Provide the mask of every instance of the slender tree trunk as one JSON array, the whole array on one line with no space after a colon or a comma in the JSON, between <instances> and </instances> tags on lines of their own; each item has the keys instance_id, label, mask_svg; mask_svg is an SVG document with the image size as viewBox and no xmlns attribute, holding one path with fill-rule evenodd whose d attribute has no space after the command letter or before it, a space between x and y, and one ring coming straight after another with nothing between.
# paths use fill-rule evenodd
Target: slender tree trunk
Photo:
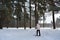
<instances>
[{"instance_id":1,"label":"slender tree trunk","mask_svg":"<svg viewBox=\"0 0 60 40\"><path fill-rule=\"evenodd\" d=\"M36 0L35 1L35 27L38 22L38 17L39 19L38 12L38 5Z\"/></svg>"},{"instance_id":2,"label":"slender tree trunk","mask_svg":"<svg viewBox=\"0 0 60 40\"><path fill-rule=\"evenodd\" d=\"M2 29L2 16L0 12L0 29Z\"/></svg>"},{"instance_id":3,"label":"slender tree trunk","mask_svg":"<svg viewBox=\"0 0 60 40\"><path fill-rule=\"evenodd\" d=\"M30 29L31 27L31 0L30 1L29 3L30 5L29 9L30 7Z\"/></svg>"},{"instance_id":4,"label":"slender tree trunk","mask_svg":"<svg viewBox=\"0 0 60 40\"><path fill-rule=\"evenodd\" d=\"M26 12L25 5L25 1L24 3L24 29L26 29L26 23L25 20L26 22L25 17Z\"/></svg>"},{"instance_id":5,"label":"slender tree trunk","mask_svg":"<svg viewBox=\"0 0 60 40\"><path fill-rule=\"evenodd\" d=\"M52 11L53 21L53 29L57 28L55 26L55 20L54 15L54 11Z\"/></svg>"},{"instance_id":6,"label":"slender tree trunk","mask_svg":"<svg viewBox=\"0 0 60 40\"><path fill-rule=\"evenodd\" d=\"M53 8L55 4L53 0L50 0L50 3L49 3L52 7L52 12L53 24L53 29L57 28L55 26L55 22L54 13L54 9Z\"/></svg>"},{"instance_id":7,"label":"slender tree trunk","mask_svg":"<svg viewBox=\"0 0 60 40\"><path fill-rule=\"evenodd\" d=\"M44 26L44 12L43 14L43 28Z\"/></svg>"},{"instance_id":8,"label":"slender tree trunk","mask_svg":"<svg viewBox=\"0 0 60 40\"><path fill-rule=\"evenodd\" d=\"M15 19L16 23L15 21L16 24L15 24L18 29L18 20L19 10L17 12L17 19Z\"/></svg>"},{"instance_id":9,"label":"slender tree trunk","mask_svg":"<svg viewBox=\"0 0 60 40\"><path fill-rule=\"evenodd\" d=\"M1 30L4 24L5 15L4 17L5 10L4 12L4 10L0 10L0 28Z\"/></svg>"},{"instance_id":10,"label":"slender tree trunk","mask_svg":"<svg viewBox=\"0 0 60 40\"><path fill-rule=\"evenodd\" d=\"M18 29L18 22L19 22L19 12L21 11L19 9L17 10L17 17L18 17L17 19L17 25L16 25ZM20 3L18 2L18 4L17 5L20 6L20 5L18 5ZM19 7L18 8L19 8Z\"/></svg>"}]
</instances>

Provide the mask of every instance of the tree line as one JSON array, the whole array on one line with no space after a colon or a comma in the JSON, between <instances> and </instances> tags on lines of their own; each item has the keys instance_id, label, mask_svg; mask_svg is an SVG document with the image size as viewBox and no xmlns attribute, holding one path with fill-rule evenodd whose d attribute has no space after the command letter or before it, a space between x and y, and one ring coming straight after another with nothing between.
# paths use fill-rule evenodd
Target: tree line
<instances>
[{"instance_id":1,"label":"tree line","mask_svg":"<svg viewBox=\"0 0 60 40\"><path fill-rule=\"evenodd\" d=\"M35 19L35 23L34 26L36 26L37 23L40 17L43 16L43 22L45 21L45 16L44 16L47 9L48 9L48 13L49 11L52 11L52 18L53 18L53 29L57 28L55 27L55 19L54 19L55 17L54 17L54 13L56 11L58 12L60 10L60 7L56 6L56 2L57 4L60 4L60 0L1 0L3 6L3 9L2 10L4 10L4 12L3 11L0 11L0 14L1 14L1 12L2 12L2 14L3 14L2 17L0 18L2 20L1 25L2 25L1 28L4 25L8 27L10 23L11 24L10 27L11 25L13 26L12 24L14 24L14 22L13 21L16 20L17 22L16 22L17 23L17 29L19 26L23 26L26 29L27 26L29 26L31 28L32 27L32 24L31 24L32 22L31 21L32 21L31 17L32 17L32 13ZM30 5L34 5L35 7L34 7L35 9L33 10L33 8L32 8L33 6ZM26 6L26 2L29 3L27 4L28 5L28 7ZM27 7L29 10L27 10ZM5 19L2 19L2 17ZM43 23L43 26L44 26L44 23ZM16 16L16 18L14 16ZM5 15L3 16L3 15ZM29 4L29 5L28 4ZM4 24L5 23L5 24Z\"/></svg>"}]
</instances>

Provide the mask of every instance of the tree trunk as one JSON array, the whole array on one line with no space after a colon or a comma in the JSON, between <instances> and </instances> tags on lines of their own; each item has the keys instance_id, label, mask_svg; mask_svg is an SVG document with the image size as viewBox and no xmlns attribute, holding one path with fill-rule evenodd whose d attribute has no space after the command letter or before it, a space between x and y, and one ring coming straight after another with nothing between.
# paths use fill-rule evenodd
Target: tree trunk
<instances>
[{"instance_id":1,"label":"tree trunk","mask_svg":"<svg viewBox=\"0 0 60 40\"><path fill-rule=\"evenodd\" d=\"M30 29L31 27L31 0L30 1L29 3L30 5L29 9L30 7Z\"/></svg>"},{"instance_id":2,"label":"tree trunk","mask_svg":"<svg viewBox=\"0 0 60 40\"><path fill-rule=\"evenodd\" d=\"M55 20L54 15L54 11L52 11L53 23L53 29L57 28L55 26Z\"/></svg>"},{"instance_id":3,"label":"tree trunk","mask_svg":"<svg viewBox=\"0 0 60 40\"><path fill-rule=\"evenodd\" d=\"M4 10L0 10L0 28L1 30L4 24L5 16L4 14L6 12Z\"/></svg>"},{"instance_id":4,"label":"tree trunk","mask_svg":"<svg viewBox=\"0 0 60 40\"><path fill-rule=\"evenodd\" d=\"M25 17L26 12L25 5L25 1L24 3L24 29L26 29L26 23L25 20L26 22Z\"/></svg>"},{"instance_id":5,"label":"tree trunk","mask_svg":"<svg viewBox=\"0 0 60 40\"><path fill-rule=\"evenodd\" d=\"M44 26L44 19L45 21L44 12L43 14L43 28Z\"/></svg>"},{"instance_id":6,"label":"tree trunk","mask_svg":"<svg viewBox=\"0 0 60 40\"><path fill-rule=\"evenodd\" d=\"M2 21L0 17L0 29L2 29Z\"/></svg>"},{"instance_id":7,"label":"tree trunk","mask_svg":"<svg viewBox=\"0 0 60 40\"><path fill-rule=\"evenodd\" d=\"M35 27L38 22L38 17L39 19L38 12L38 5L36 0L35 1Z\"/></svg>"}]
</instances>

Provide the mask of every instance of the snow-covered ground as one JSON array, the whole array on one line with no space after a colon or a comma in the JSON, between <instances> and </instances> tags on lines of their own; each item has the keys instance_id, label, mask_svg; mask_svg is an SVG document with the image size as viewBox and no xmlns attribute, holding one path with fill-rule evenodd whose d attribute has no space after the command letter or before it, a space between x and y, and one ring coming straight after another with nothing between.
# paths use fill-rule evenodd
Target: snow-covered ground
<instances>
[{"instance_id":1,"label":"snow-covered ground","mask_svg":"<svg viewBox=\"0 0 60 40\"><path fill-rule=\"evenodd\" d=\"M36 30L34 29L25 29L27 30L21 29L15 29L17 28L13 29L8 29L4 28L6 29L0 29L0 40L60 40L60 30L56 29L41 29L41 36L35 36L36 34Z\"/></svg>"}]
</instances>

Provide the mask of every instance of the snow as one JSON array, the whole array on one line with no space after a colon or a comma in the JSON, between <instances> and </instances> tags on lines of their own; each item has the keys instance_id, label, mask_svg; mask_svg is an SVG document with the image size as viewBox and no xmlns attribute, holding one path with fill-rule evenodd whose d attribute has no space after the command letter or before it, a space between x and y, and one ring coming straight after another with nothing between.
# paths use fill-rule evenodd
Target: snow
<instances>
[{"instance_id":1,"label":"snow","mask_svg":"<svg viewBox=\"0 0 60 40\"><path fill-rule=\"evenodd\" d=\"M41 29L41 36L35 36L36 34L36 30L34 29L25 29L27 30L21 29L0 29L0 40L60 40L60 30L56 29Z\"/></svg>"},{"instance_id":2,"label":"snow","mask_svg":"<svg viewBox=\"0 0 60 40\"><path fill-rule=\"evenodd\" d=\"M53 22L52 19L53 21L52 15L52 11L48 12L46 12L45 15L45 19L44 23L49 23ZM57 18L60 18L60 11L56 14L54 14L55 18L55 23L57 20ZM41 22L39 23L43 23L43 21L43 17L41 17L42 20L40 20Z\"/></svg>"}]
</instances>

